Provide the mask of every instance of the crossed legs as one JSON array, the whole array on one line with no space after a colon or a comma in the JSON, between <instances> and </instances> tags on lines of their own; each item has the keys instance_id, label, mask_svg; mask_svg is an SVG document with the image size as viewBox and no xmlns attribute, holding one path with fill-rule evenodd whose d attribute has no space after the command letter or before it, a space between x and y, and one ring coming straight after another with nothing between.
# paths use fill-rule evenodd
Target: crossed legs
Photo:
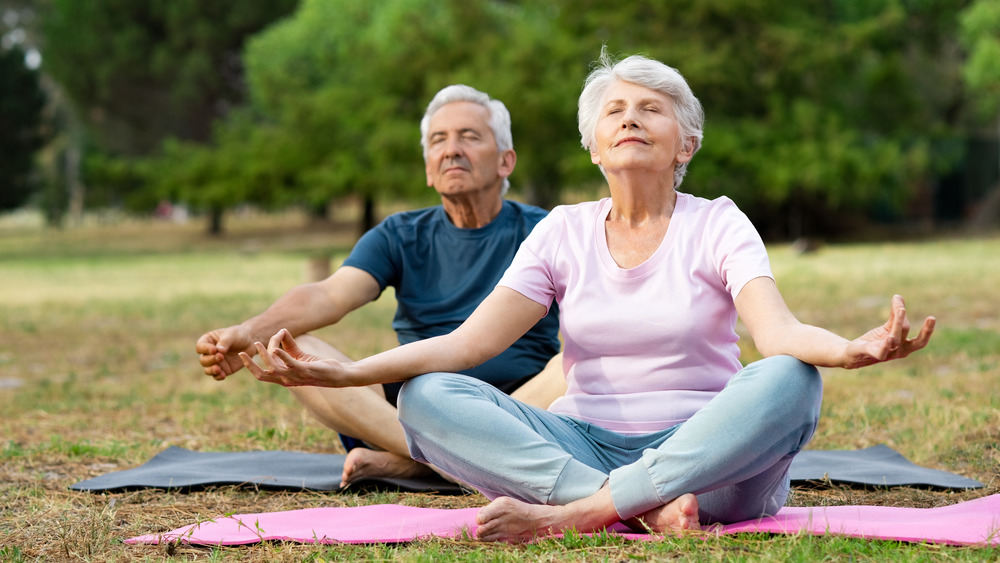
<instances>
[{"instance_id":1,"label":"crossed legs","mask_svg":"<svg viewBox=\"0 0 1000 563\"><path fill-rule=\"evenodd\" d=\"M412 477L429 474L433 471L430 467L411 458L403 430L397 419L397 409L387 401L381 384L364 387L336 388L304 387L289 387L292 394L317 420L334 431L360 439L371 447L354 448L346 455L341 486L370 477ZM556 356L543 372L514 392L514 396L528 403L545 407L565 390L562 376L560 356ZM333 346L311 335L302 335L296 339L302 349L316 355L347 361L352 360Z\"/></svg>"},{"instance_id":2,"label":"crossed legs","mask_svg":"<svg viewBox=\"0 0 1000 563\"><path fill-rule=\"evenodd\" d=\"M656 434L625 436L519 403L485 385L454 374L429 374L406 383L400 395L400 416L414 458L432 463L451 475L474 486L494 501L479 513L481 539L519 540L572 528L582 532L600 529L619 520L641 524L659 532L687 529L708 522L730 522L772 513L783 505L788 491L787 470L792 458L811 437L818 419L822 385L817 370L789 357L774 357L752 364L740 372L720 394L686 422Z\"/></svg>"}]
</instances>

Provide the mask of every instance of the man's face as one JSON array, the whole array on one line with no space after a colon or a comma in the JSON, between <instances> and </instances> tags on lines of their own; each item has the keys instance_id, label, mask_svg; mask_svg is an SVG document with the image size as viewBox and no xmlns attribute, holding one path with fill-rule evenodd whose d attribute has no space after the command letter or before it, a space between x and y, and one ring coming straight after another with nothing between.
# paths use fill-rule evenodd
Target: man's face
<instances>
[{"instance_id":1,"label":"man's face","mask_svg":"<svg viewBox=\"0 0 1000 563\"><path fill-rule=\"evenodd\" d=\"M427 154L425 163L428 186L433 186L442 197L456 196L495 189L498 193L504 180L513 170L513 151L498 152L496 141L488 122L489 112L484 106L470 102L454 102L445 105L432 115L428 129Z\"/></svg>"}]
</instances>

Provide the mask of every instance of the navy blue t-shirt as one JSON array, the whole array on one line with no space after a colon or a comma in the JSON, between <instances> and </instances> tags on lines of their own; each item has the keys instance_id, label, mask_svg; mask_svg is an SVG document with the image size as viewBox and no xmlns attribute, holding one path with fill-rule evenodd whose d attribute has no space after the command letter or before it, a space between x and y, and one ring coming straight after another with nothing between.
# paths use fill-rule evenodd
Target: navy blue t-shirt
<instances>
[{"instance_id":1,"label":"navy blue t-shirt","mask_svg":"<svg viewBox=\"0 0 1000 563\"><path fill-rule=\"evenodd\" d=\"M366 271L377 280L382 290L391 285L395 289L397 308L392 326L401 344L449 333L460 325L493 289L511 262L520 244L547 212L540 208L506 200L498 216L486 226L475 229L464 229L454 226L441 206L393 214L363 235L343 264ZM548 315L502 354L464 373L490 383L506 392L511 392L540 371L559 350L557 308L553 305ZM387 397L394 405L400 384L386 386Z\"/></svg>"}]
</instances>

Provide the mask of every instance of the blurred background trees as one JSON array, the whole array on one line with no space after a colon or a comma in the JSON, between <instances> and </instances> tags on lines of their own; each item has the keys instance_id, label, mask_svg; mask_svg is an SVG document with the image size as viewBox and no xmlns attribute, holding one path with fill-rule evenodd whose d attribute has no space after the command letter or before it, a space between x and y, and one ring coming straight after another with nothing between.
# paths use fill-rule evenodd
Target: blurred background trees
<instances>
[{"instance_id":1,"label":"blurred background trees","mask_svg":"<svg viewBox=\"0 0 1000 563\"><path fill-rule=\"evenodd\" d=\"M701 196L732 196L769 239L848 236L871 224L907 228L949 227L980 217L1000 178L1000 3L992 0L638 0L625 3L594 0L232 0L205 2L194 0L2 0L4 57L37 47L42 65L25 74L49 85L48 120L32 130L51 133L45 155L59 138L61 152L78 158L35 158L66 196L90 207L149 211L162 200L185 204L207 217L210 232L221 232L224 211L246 203L269 210L299 205L321 219L333 203L350 196L364 203L363 229L377 220L379 202L434 203L434 193L425 186L417 125L430 96L446 84L464 82L503 100L511 110L518 165L512 178L512 195L543 206L600 195L601 177L580 145L576 125L576 101L582 82L603 44L616 56L642 52L680 69L706 107L705 146L693 162L683 189ZM35 184L15 184L6 164L0 171L3 195L41 189Z\"/></svg>"},{"instance_id":2,"label":"blurred background trees","mask_svg":"<svg viewBox=\"0 0 1000 563\"><path fill-rule=\"evenodd\" d=\"M36 180L32 175L35 153L43 146L44 130L42 126L45 97L40 85L38 74L30 70L25 64L25 53L18 45L7 49L0 49L0 132L0 168L3 172L3 188L0 192L0 210L16 209L25 203L35 189Z\"/></svg>"}]
</instances>

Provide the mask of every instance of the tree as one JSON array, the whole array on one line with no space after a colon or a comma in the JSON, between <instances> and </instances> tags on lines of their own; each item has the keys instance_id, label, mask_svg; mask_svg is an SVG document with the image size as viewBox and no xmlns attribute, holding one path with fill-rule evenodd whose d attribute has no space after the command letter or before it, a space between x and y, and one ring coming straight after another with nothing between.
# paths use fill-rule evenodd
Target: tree
<instances>
[{"instance_id":1,"label":"tree","mask_svg":"<svg viewBox=\"0 0 1000 563\"><path fill-rule=\"evenodd\" d=\"M0 200L0 210L7 210L19 207L27 201L34 191L32 176L35 154L44 144L43 127L43 111L45 104L45 97L39 83L38 73L25 66L25 52L16 46L9 49L0 48Z\"/></svg>"},{"instance_id":2,"label":"tree","mask_svg":"<svg viewBox=\"0 0 1000 563\"><path fill-rule=\"evenodd\" d=\"M984 116L996 116L997 146L1000 150L1000 4L987 0L977 0L961 13L961 38L969 53L967 61L962 70L964 81L972 94L971 98L975 111ZM1000 171L996 172L997 183L984 198L979 210L970 222L974 228L983 228L996 225L1000 220ZM996 163L1000 167L1000 154Z\"/></svg>"},{"instance_id":3,"label":"tree","mask_svg":"<svg viewBox=\"0 0 1000 563\"><path fill-rule=\"evenodd\" d=\"M230 179L214 178L210 195L198 185L178 183L178 197L191 201L212 196L218 205L234 205L252 197L253 203L278 206L298 202L321 214L332 199L350 194L361 195L369 204L379 197L410 197L429 202L435 198L424 182L418 124L426 103L437 90L450 83L465 81L498 97L502 94L483 86L484 77L499 74L502 81L506 72L490 63L488 71L473 71L476 63L487 64L486 56L512 39L519 10L490 1L387 0L373 4L346 0L304 1L294 16L256 36L248 45L245 57L251 104L245 111L235 112L215 131L213 146L201 149L219 162L243 161L242 169L214 168ZM373 217L368 216L362 228L370 227Z\"/></svg>"},{"instance_id":4,"label":"tree","mask_svg":"<svg viewBox=\"0 0 1000 563\"><path fill-rule=\"evenodd\" d=\"M379 2L304 0L294 15L254 37L245 52L251 104L219 124L205 158L229 165L202 168L202 173L227 175L211 181L214 205L234 205L248 198L261 205L303 204L318 211L340 196L434 198L422 183L416 123L433 92L450 83L467 83L503 100L510 107L519 162L511 183L534 203L552 206L566 186L600 182L600 176L579 144L575 118L577 97L589 67L604 45L614 54L644 53L681 69L708 110L705 146L694 162L684 188L708 197L725 194L736 200L770 238L837 232L845 226L823 218L877 213L894 216L942 170L954 165L954 155L931 148L955 132L963 107L955 33L958 13L968 0L637 0L625 3L602 0L383 0ZM197 185L179 185L178 198L204 202L209 195Z\"/></svg>"},{"instance_id":5,"label":"tree","mask_svg":"<svg viewBox=\"0 0 1000 563\"><path fill-rule=\"evenodd\" d=\"M124 0L49 0L41 5L40 14L45 68L61 86L90 133L82 137L93 139L92 151L84 157L84 170L91 176L84 181L112 182L102 187L104 192L116 192L115 198L133 201L155 201L155 197L140 193L146 188L141 171L148 168L130 160L157 151L166 138L202 142L210 140L213 122L241 103L245 92L241 56L244 39L294 10L297 0L215 0L209 3L196 0L155 0L147 2ZM208 207L212 228L220 226L223 207Z\"/></svg>"},{"instance_id":6,"label":"tree","mask_svg":"<svg viewBox=\"0 0 1000 563\"><path fill-rule=\"evenodd\" d=\"M969 51L968 58L962 69L963 78L973 94L973 100L982 115L995 115L1000 109L1000 4L990 0L977 0L962 12L960 18L962 42Z\"/></svg>"},{"instance_id":7,"label":"tree","mask_svg":"<svg viewBox=\"0 0 1000 563\"><path fill-rule=\"evenodd\" d=\"M242 102L243 93L241 51L245 38L293 10L296 0L255 1L225 0L206 2L195 0L159 0L141 3L128 0L52 0L41 13L46 69L61 85L96 132L99 142L114 154L147 155L167 137L208 141L213 120L223 115L227 109Z\"/></svg>"},{"instance_id":8,"label":"tree","mask_svg":"<svg viewBox=\"0 0 1000 563\"><path fill-rule=\"evenodd\" d=\"M955 124L947 122L960 91L953 59L955 16L963 1L850 0L785 2L780 0L721 0L639 1L612 5L596 0L557 0L560 25L595 52L605 42L613 53L645 53L675 66L683 73L706 108L705 146L692 162L685 188L709 197L725 194L735 199L770 237L796 237L810 228L822 228L824 217L879 208L898 210L940 165L929 145Z\"/></svg>"}]
</instances>

